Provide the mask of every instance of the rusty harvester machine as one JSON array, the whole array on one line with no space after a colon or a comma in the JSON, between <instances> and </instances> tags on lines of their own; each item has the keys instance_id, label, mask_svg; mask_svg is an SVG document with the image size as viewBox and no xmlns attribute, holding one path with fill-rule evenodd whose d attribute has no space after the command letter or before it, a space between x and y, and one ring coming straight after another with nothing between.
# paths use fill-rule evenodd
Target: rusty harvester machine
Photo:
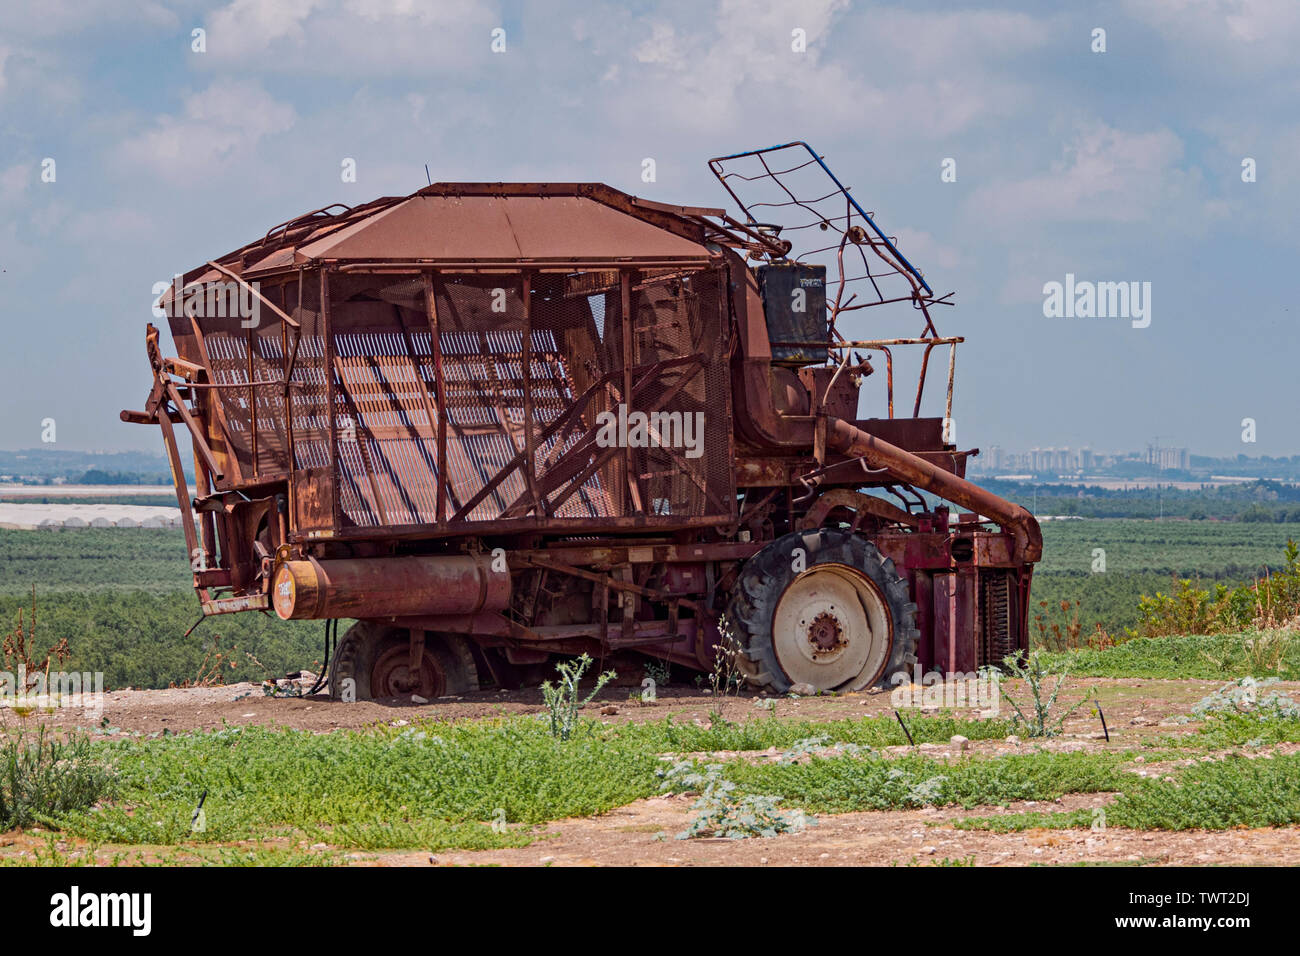
<instances>
[{"instance_id":1,"label":"rusty harvester machine","mask_svg":"<svg viewBox=\"0 0 1300 956\"><path fill-rule=\"evenodd\" d=\"M807 145L796 143L711 160L711 167L742 213L659 204L598 184L436 184L408 196L316 210L184 275L161 299L179 358L163 357L156 328L146 333L153 383L145 407L121 418L163 428L204 615L271 609L283 619L324 619L332 694L437 696L540 679L552 654L646 655L704 671L732 641L737 668L754 687L783 691L800 682L824 690L859 690L903 671L968 672L1026 647L1030 579L1042 538L1031 514L963 479L968 455L948 439L956 338L939 336L931 316L940 298ZM839 330L856 311L912 309L914 337L849 341ZM911 345L922 355L911 414L895 415L894 351ZM948 357L945 415L920 416L930 356ZM886 397L868 418L858 418L860 384L883 359ZM180 458L184 441L193 445L196 486L192 498ZM356 620L339 641L337 620Z\"/></svg>"}]
</instances>

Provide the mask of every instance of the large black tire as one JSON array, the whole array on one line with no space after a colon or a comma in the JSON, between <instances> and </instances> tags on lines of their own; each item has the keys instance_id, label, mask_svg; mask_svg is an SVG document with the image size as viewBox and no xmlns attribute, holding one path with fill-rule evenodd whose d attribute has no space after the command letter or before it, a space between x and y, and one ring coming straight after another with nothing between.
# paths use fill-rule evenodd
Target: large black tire
<instances>
[{"instance_id":1,"label":"large black tire","mask_svg":"<svg viewBox=\"0 0 1300 956\"><path fill-rule=\"evenodd\" d=\"M818 691L850 692L885 683L897 672L910 673L917 661L916 605L911 601L907 582L870 541L845 531L821 529L788 534L769 544L746 562L732 592L724 622L724 632L735 649L738 668L752 687L785 694L795 683L809 683ZM835 610L835 596L819 599L829 611L800 617L800 605L783 613L787 633L774 635L779 605L786 594L817 611L816 583L813 574L851 597ZM842 627L840 615L860 615L866 630ZM846 678L844 668L855 669L857 656L862 655L863 669ZM804 551L803 571L795 571L796 548ZM839 655L822 664L818 655ZM849 607L856 596L862 606Z\"/></svg>"},{"instance_id":2,"label":"large black tire","mask_svg":"<svg viewBox=\"0 0 1300 956\"><path fill-rule=\"evenodd\" d=\"M345 634L335 652L329 675L329 694L336 700L348 699L349 680L356 700L364 700L407 697L419 691L400 691L391 686L374 687L376 665L409 651L409 632L405 629L374 621L357 621ZM464 637L426 632L423 661L425 697L452 696L474 691L479 689L478 674L468 642Z\"/></svg>"}]
</instances>

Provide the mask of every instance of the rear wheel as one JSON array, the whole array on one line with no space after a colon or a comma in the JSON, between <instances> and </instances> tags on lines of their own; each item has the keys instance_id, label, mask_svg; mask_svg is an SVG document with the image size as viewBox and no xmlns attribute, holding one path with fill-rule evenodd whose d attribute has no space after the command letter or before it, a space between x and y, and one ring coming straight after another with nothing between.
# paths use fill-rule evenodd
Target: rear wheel
<instances>
[{"instance_id":1,"label":"rear wheel","mask_svg":"<svg viewBox=\"0 0 1300 956\"><path fill-rule=\"evenodd\" d=\"M466 693L478 689L477 671L467 641L462 637L424 632L424 644L415 674L411 672L410 633L407 629L361 620L353 625L340 641L330 673L329 686L331 696L337 699L368 700L418 695L426 699Z\"/></svg>"},{"instance_id":2,"label":"rear wheel","mask_svg":"<svg viewBox=\"0 0 1300 956\"><path fill-rule=\"evenodd\" d=\"M752 686L783 693L796 684L807 684L819 691L857 691L914 666L919 633L915 625L916 604L911 603L907 584L890 559L883 558L873 544L848 532L823 529L786 535L770 544L747 562L733 590L726 617L740 671Z\"/></svg>"}]
</instances>

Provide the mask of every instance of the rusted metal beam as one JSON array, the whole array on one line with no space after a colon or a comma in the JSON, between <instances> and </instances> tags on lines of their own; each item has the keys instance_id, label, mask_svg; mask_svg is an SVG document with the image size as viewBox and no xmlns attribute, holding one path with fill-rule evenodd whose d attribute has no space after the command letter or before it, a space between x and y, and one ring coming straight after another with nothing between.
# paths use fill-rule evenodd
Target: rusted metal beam
<instances>
[{"instance_id":1,"label":"rusted metal beam","mask_svg":"<svg viewBox=\"0 0 1300 956\"><path fill-rule=\"evenodd\" d=\"M699 258L677 258L679 257L581 260L563 257L551 259L531 258L453 259L342 261L329 263L340 273L396 271L413 272L428 270L472 274L478 273L489 274L516 273L522 269L568 273L578 271L602 271L629 267L658 269L663 268L701 269L709 266L710 256L704 255Z\"/></svg>"},{"instance_id":2,"label":"rusted metal beam","mask_svg":"<svg viewBox=\"0 0 1300 956\"><path fill-rule=\"evenodd\" d=\"M602 587L646 598L658 602L670 601L691 607L701 618L711 613L704 605L691 599L644 587L627 580L604 573L595 572L536 556L526 556L515 554L514 558L515 564L524 563L542 569L548 570L590 581Z\"/></svg>"},{"instance_id":3,"label":"rusted metal beam","mask_svg":"<svg viewBox=\"0 0 1300 956\"><path fill-rule=\"evenodd\" d=\"M194 524L192 507L174 430L170 419L165 415L159 415L158 420L162 428L167 456L171 470L185 537L187 558L192 561L198 546Z\"/></svg>"},{"instance_id":4,"label":"rusted metal beam","mask_svg":"<svg viewBox=\"0 0 1300 956\"><path fill-rule=\"evenodd\" d=\"M532 500L532 508L542 516L547 512L546 500L538 491L536 459L535 417L532 381L532 363L533 359L532 344L533 321L532 314L531 275L526 270L521 277L523 301L523 325L521 347L521 368L525 441L524 454L525 458L524 471L527 488Z\"/></svg>"},{"instance_id":5,"label":"rusted metal beam","mask_svg":"<svg viewBox=\"0 0 1300 956\"><path fill-rule=\"evenodd\" d=\"M247 283L242 277L229 269L213 261L207 261L207 265L236 282L245 290L256 297L278 317L281 321L294 328L301 329L298 322L261 294L260 290Z\"/></svg>"},{"instance_id":6,"label":"rusted metal beam","mask_svg":"<svg viewBox=\"0 0 1300 956\"><path fill-rule=\"evenodd\" d=\"M197 449L217 481L223 477L222 470L213 453L207 444L206 437L196 420L192 416L174 384L168 381L164 381L164 390L175 406L178 413L192 435ZM160 414L158 419L167 418L170 425L170 417Z\"/></svg>"},{"instance_id":7,"label":"rusted metal beam","mask_svg":"<svg viewBox=\"0 0 1300 956\"><path fill-rule=\"evenodd\" d=\"M631 273L627 270L620 270L620 315L623 376L623 401L627 407L627 412L631 414L633 396L632 375L635 323L632 311ZM624 508L622 513L641 512L640 497L632 467L632 449L626 445L622 450L622 477Z\"/></svg>"},{"instance_id":8,"label":"rusted metal beam","mask_svg":"<svg viewBox=\"0 0 1300 956\"><path fill-rule=\"evenodd\" d=\"M1027 510L864 431L840 419L833 419L829 421L828 439L831 448L849 457L861 457L874 467L889 469L900 479L999 523L1015 534L1017 559L1023 562L1037 562L1042 556L1042 536L1038 523Z\"/></svg>"},{"instance_id":9,"label":"rusted metal beam","mask_svg":"<svg viewBox=\"0 0 1300 956\"><path fill-rule=\"evenodd\" d=\"M321 331L323 359L322 368L325 381L329 442L328 465L335 482L332 496L330 532L337 533L341 526L341 508L338 484L339 469L335 359L335 354L330 316L329 283L327 270L322 268L319 272L319 323Z\"/></svg>"},{"instance_id":10,"label":"rusted metal beam","mask_svg":"<svg viewBox=\"0 0 1300 956\"><path fill-rule=\"evenodd\" d=\"M446 525L449 488L447 473L447 439L448 417L447 413L439 318L436 300L436 273L424 273L422 279L426 303L426 316L431 338L431 351L435 380L435 392L438 417L437 422L437 456L436 521L442 526Z\"/></svg>"}]
</instances>

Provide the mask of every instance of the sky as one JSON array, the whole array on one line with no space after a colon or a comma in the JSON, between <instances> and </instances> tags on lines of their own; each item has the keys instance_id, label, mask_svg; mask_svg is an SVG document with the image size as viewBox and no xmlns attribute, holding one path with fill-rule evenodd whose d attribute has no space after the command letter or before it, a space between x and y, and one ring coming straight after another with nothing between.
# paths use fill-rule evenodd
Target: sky
<instances>
[{"instance_id":1,"label":"sky","mask_svg":"<svg viewBox=\"0 0 1300 956\"><path fill-rule=\"evenodd\" d=\"M663 202L722 207L728 198L707 169L708 157L799 139L810 142L939 294L954 291L956 307L936 312L939 333L967 337L958 350L953 415L960 447L1138 449L1153 441L1215 456L1300 454L1292 282L1300 237L1299 5L1292 0L1153 0L1070 5L807 2L416 2L412 0L238 0L231 2L44 2L0 7L0 448L39 448L53 418L56 449L162 449L157 429L119 423L118 410L141 407L150 381L142 338L157 284L263 235L271 226L318 207L409 193L433 181L595 181ZM1149 320L1045 315L1046 286L1074 281L1137 283L1149 292ZM840 329L854 339L916 334L918 330L906 311L865 310ZM882 375L865 385L871 414L884 415ZM932 400L942 396L942 367L928 387ZM644 159L654 158L654 182L643 181ZM356 182L343 182L342 167L351 158Z\"/></svg>"}]
</instances>

